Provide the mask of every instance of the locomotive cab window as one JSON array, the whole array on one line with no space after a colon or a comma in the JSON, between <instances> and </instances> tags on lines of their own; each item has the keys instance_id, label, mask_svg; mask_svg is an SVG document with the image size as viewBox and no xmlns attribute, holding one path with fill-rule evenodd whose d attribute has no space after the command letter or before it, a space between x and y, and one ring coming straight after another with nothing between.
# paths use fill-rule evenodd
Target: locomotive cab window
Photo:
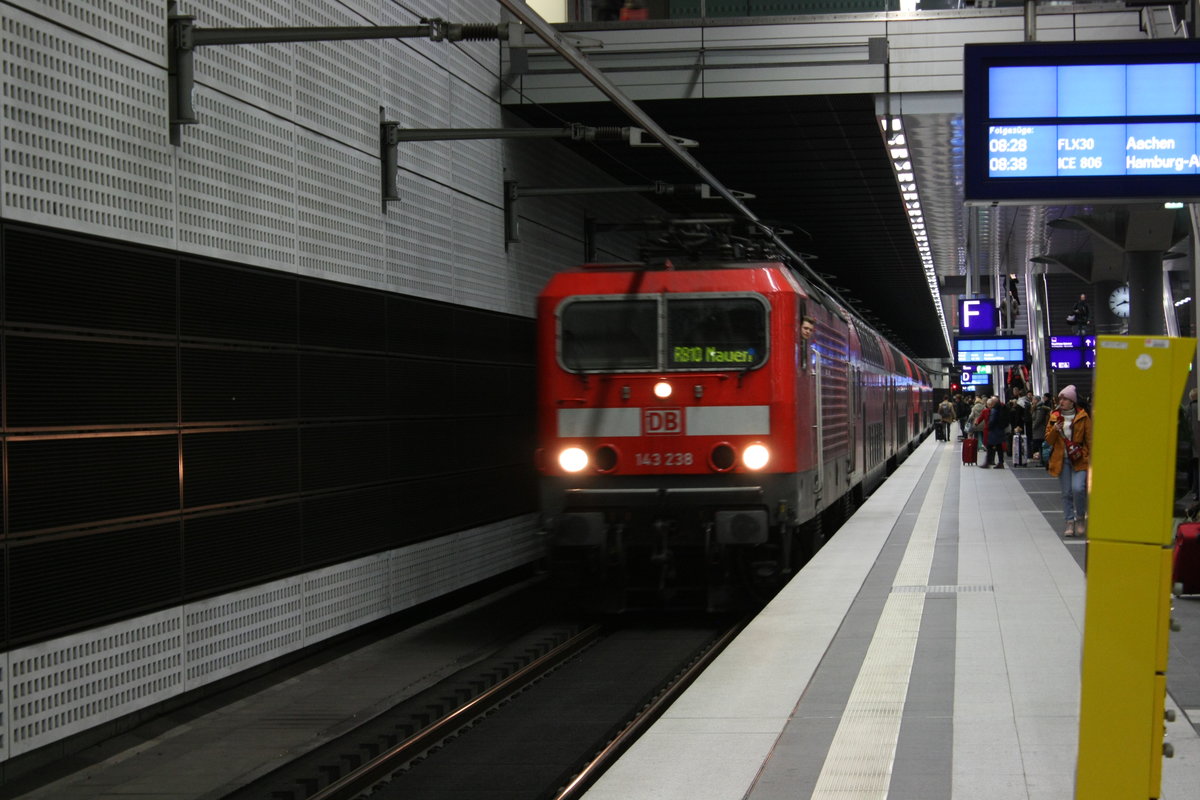
<instances>
[{"instance_id":1,"label":"locomotive cab window","mask_svg":"<svg viewBox=\"0 0 1200 800\"><path fill-rule=\"evenodd\" d=\"M559 358L564 369L577 372L735 370L742 371L760 367L767 359L768 304L758 295L697 295L693 294L609 298L593 297L572 299L559 307Z\"/></svg>"},{"instance_id":2,"label":"locomotive cab window","mask_svg":"<svg viewBox=\"0 0 1200 800\"><path fill-rule=\"evenodd\" d=\"M560 314L560 355L564 369L576 371L652 370L658 367L657 302L653 297L642 300L586 300L570 302L562 307Z\"/></svg>"},{"instance_id":3,"label":"locomotive cab window","mask_svg":"<svg viewBox=\"0 0 1200 800\"><path fill-rule=\"evenodd\" d=\"M675 370L706 369L754 369L765 361L767 353L767 325L766 306L757 298L715 296L681 299L672 297L666 302L667 319L666 368Z\"/></svg>"}]
</instances>

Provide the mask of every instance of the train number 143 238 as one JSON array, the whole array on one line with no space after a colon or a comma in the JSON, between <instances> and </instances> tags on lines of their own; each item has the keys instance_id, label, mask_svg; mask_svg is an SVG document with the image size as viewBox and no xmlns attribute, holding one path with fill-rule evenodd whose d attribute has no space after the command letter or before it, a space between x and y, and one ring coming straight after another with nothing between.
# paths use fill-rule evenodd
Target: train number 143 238
<instances>
[{"instance_id":1,"label":"train number 143 238","mask_svg":"<svg viewBox=\"0 0 1200 800\"><path fill-rule=\"evenodd\" d=\"M635 457L636 465L641 466L685 466L694 464L694 455L690 452L676 452L656 453L637 453Z\"/></svg>"}]
</instances>

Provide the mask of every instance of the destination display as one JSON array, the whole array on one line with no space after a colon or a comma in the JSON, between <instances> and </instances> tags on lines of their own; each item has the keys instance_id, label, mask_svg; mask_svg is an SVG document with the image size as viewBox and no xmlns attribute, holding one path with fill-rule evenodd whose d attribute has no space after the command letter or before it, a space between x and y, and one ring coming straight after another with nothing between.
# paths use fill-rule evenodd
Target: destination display
<instances>
[{"instance_id":1,"label":"destination display","mask_svg":"<svg viewBox=\"0 0 1200 800\"><path fill-rule=\"evenodd\" d=\"M960 337L955 340L956 361L957 365L1002 363L1022 363L1026 361L1026 339L1022 336L997 336L993 337Z\"/></svg>"},{"instance_id":2,"label":"destination display","mask_svg":"<svg viewBox=\"0 0 1200 800\"><path fill-rule=\"evenodd\" d=\"M965 194L968 201L1111 199L1193 199L1200 196L1200 43L1193 39L1168 42L1102 42L1008 45L967 45L964 51L965 106Z\"/></svg>"}]
</instances>

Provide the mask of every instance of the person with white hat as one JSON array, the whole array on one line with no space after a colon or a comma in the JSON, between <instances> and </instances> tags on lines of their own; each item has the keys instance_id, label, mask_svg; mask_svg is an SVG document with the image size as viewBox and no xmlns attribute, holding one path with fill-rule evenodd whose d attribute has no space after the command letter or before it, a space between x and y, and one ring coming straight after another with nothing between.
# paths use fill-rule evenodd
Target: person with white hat
<instances>
[{"instance_id":1,"label":"person with white hat","mask_svg":"<svg viewBox=\"0 0 1200 800\"><path fill-rule=\"evenodd\" d=\"M1086 536L1087 501L1087 471L1089 467L1092 442L1092 426L1090 417L1085 409L1079 406L1076 386L1069 385L1059 392L1058 407L1050 414L1045 433L1045 441L1052 446L1048 468L1050 474L1059 478L1066 526L1064 537Z\"/></svg>"}]
</instances>

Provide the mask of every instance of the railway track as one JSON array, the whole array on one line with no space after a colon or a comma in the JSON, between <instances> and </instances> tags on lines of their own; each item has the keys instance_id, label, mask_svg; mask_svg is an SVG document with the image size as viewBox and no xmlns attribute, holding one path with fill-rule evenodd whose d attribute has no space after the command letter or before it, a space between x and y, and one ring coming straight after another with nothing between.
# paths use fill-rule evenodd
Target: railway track
<instances>
[{"instance_id":1,"label":"railway track","mask_svg":"<svg viewBox=\"0 0 1200 800\"><path fill-rule=\"evenodd\" d=\"M577 798L707 664L724 647L742 625L641 621L617 628L557 626L539 629L506 647L494 657L434 687L312 753L230 795L226 799L329 800L483 796L519 800Z\"/></svg>"}]
</instances>

